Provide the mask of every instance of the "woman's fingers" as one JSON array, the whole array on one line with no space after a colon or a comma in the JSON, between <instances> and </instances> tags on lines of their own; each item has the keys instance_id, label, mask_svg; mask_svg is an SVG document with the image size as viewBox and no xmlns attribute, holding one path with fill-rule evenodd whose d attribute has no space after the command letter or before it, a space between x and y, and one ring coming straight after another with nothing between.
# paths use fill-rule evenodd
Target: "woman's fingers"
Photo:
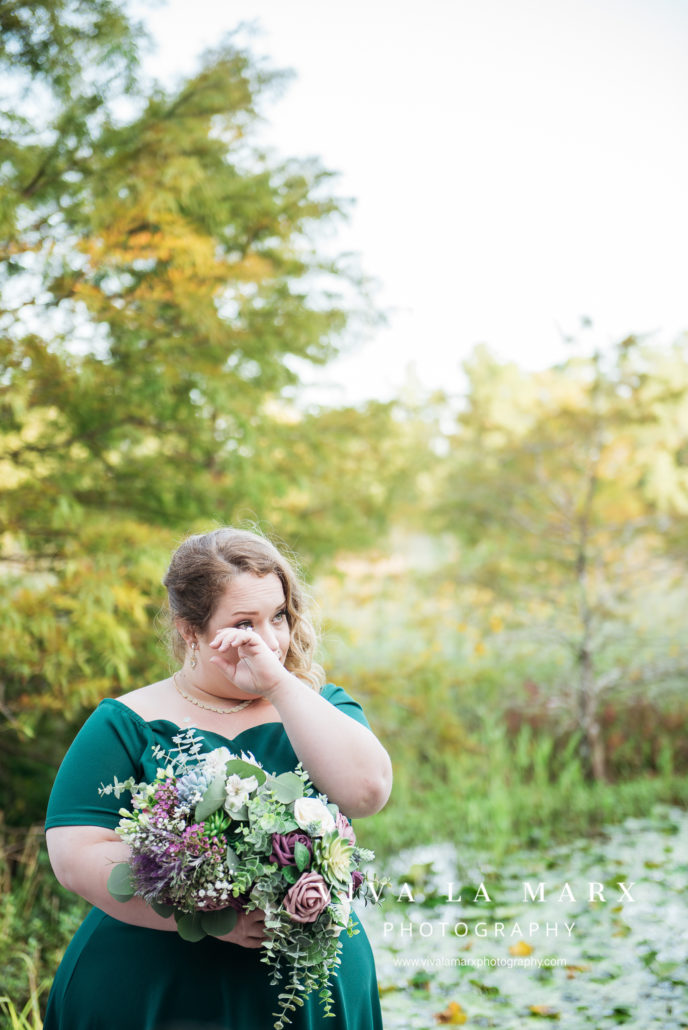
<instances>
[{"instance_id":1,"label":"woman's fingers","mask_svg":"<svg viewBox=\"0 0 688 1030\"><path fill-rule=\"evenodd\" d=\"M262 910L254 910L247 913L240 913L237 923L233 931L222 938L243 947L258 949L265 939L265 930L264 925L265 915Z\"/></svg>"},{"instance_id":2,"label":"woman's fingers","mask_svg":"<svg viewBox=\"0 0 688 1030\"><path fill-rule=\"evenodd\" d=\"M238 648L246 646L251 646L255 649L260 648L261 640L260 636L251 629L244 629L240 630L232 629L219 631L213 641L208 645L222 653L231 647Z\"/></svg>"},{"instance_id":3,"label":"woman's fingers","mask_svg":"<svg viewBox=\"0 0 688 1030\"><path fill-rule=\"evenodd\" d=\"M282 664L278 655L255 630L230 628L219 631L209 646L215 651L208 661L218 667L228 680L240 689L252 693L262 694L265 689L270 690L274 682L276 674L275 663L280 669Z\"/></svg>"},{"instance_id":4,"label":"woman's fingers","mask_svg":"<svg viewBox=\"0 0 688 1030\"><path fill-rule=\"evenodd\" d=\"M265 918L265 912L259 909L255 909L249 912L243 913L243 918L248 927L252 928L264 926Z\"/></svg>"},{"instance_id":5,"label":"woman's fingers","mask_svg":"<svg viewBox=\"0 0 688 1030\"><path fill-rule=\"evenodd\" d=\"M246 914L247 924L247 932L248 936L261 942L263 941L265 934L265 913L261 910L255 910Z\"/></svg>"}]
</instances>

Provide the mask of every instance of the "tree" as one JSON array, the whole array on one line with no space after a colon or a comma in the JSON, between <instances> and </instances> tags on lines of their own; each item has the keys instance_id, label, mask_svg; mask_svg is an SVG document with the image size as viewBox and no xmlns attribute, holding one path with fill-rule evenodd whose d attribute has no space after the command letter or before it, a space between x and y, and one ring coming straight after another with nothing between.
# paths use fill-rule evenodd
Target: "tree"
<instances>
[{"instance_id":1,"label":"tree","mask_svg":"<svg viewBox=\"0 0 688 1030\"><path fill-rule=\"evenodd\" d=\"M297 362L323 363L335 353L347 323L371 313L363 282L355 268L318 252L318 227L343 215L345 205L331 195L331 175L315 161L279 160L259 151L251 134L264 99L284 85L285 75L267 70L232 38L204 58L197 74L172 89L145 85L137 68L137 26L110 0L42 0L38 4L0 3L0 62L11 92L1 113L0 192L0 466L6 488L0 506L0 573L3 578L4 657L0 671L0 711L8 761L24 736L65 715L74 718L103 696L167 670L150 632L161 600L160 580L169 551L184 533L244 518L266 521L312 557L365 541L384 518L388 494L384 468L357 487L358 505L349 504L350 484L333 474L318 504L303 498L319 491L325 433L330 463L350 465L353 440L336 436L339 427L355 422L360 439L394 428L390 412L304 415L294 408L285 422L286 389L298 385ZM339 506L348 503L346 533L336 531Z\"/></svg>"},{"instance_id":2,"label":"tree","mask_svg":"<svg viewBox=\"0 0 688 1030\"><path fill-rule=\"evenodd\" d=\"M584 752L594 778L605 779L606 771L600 716L602 702L612 691L625 694L680 681L688 670L688 652L665 607L663 625L653 618L653 605L666 604L685 570L685 554L668 552L669 529L684 525L688 508L688 481L683 457L688 437L688 357L681 347L665 352L629 339L604 354L574 358L559 367L532 374L498 363L484 350L478 350L467 364L469 391L454 437L441 519L474 553L470 576L489 589L493 604L510 599L512 628L521 638L558 650L561 670L557 683L548 685L546 705L567 711L582 732Z\"/></svg>"},{"instance_id":3,"label":"tree","mask_svg":"<svg viewBox=\"0 0 688 1030\"><path fill-rule=\"evenodd\" d=\"M310 225L338 212L337 203L321 195L328 175L313 164L269 164L245 142L257 95L276 79L256 69L248 55L230 45L208 58L199 74L174 92L138 97L141 114L123 122L115 122L110 98L75 95L57 112L43 143L10 138L3 156L9 209L4 235L4 395L15 438L7 454L24 483L31 480L35 513L46 524L57 496L77 509L93 504L166 522L227 506L227 484L232 483L231 497L257 509L262 498L250 474L250 459L265 439L265 400L296 380L287 358L321 362L333 353L333 338L344 326L347 314L331 293L326 299L313 283L341 273L335 264L319 261L304 242ZM3 530L16 533L29 505L18 482L3 514ZM23 288L33 296L13 308L9 303Z\"/></svg>"}]
</instances>

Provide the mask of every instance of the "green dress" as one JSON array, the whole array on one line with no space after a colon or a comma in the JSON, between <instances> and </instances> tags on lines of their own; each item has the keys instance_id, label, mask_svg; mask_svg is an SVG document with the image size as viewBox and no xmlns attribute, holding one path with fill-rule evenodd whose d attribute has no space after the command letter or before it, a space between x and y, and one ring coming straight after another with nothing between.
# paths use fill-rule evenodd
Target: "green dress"
<instances>
[{"instance_id":1,"label":"green dress","mask_svg":"<svg viewBox=\"0 0 688 1030\"><path fill-rule=\"evenodd\" d=\"M260 960L261 952L207 937L196 943L185 942L176 933L132 926L93 908L74 936L57 971L49 999L44 1030L272 1030L279 987L269 985L269 970ZM127 802L98 794L99 785L133 776L138 781L154 779L158 765L150 748L154 743L168 749L180 727L164 719L147 722L121 702L108 698L99 705L76 737L59 770L49 802L45 828L75 825L93 825L115 829L119 821L118 808ZM292 1030L381 1030L382 1024L373 955L362 926L353 938L342 932L341 966L331 979L335 1017L325 1018L316 991L292 1015ZM293 769L298 761L281 723L268 723L249 728L230 739L203 729L196 732L207 741L208 750L225 744L233 751L249 751L266 769L277 774ZM357 722L368 725L361 707L340 688L328 683L321 694Z\"/></svg>"}]
</instances>

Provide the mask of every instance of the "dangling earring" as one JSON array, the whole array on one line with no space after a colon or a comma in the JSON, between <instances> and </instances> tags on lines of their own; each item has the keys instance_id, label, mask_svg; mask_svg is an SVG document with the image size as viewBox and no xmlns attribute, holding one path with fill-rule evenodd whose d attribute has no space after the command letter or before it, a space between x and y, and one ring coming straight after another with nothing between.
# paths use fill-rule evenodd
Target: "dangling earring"
<instances>
[{"instance_id":1,"label":"dangling earring","mask_svg":"<svg viewBox=\"0 0 688 1030\"><path fill-rule=\"evenodd\" d=\"M195 669L198 663L198 660L195 652L198 647L198 645L195 641L191 643L191 655L189 663L191 668Z\"/></svg>"}]
</instances>

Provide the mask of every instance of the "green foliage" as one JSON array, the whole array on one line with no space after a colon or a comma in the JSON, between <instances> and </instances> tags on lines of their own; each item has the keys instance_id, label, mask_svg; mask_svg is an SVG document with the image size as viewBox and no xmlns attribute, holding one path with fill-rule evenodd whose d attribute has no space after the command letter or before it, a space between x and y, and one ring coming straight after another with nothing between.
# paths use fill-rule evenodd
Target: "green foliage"
<instances>
[{"instance_id":1,"label":"green foliage","mask_svg":"<svg viewBox=\"0 0 688 1030\"><path fill-rule=\"evenodd\" d=\"M199 941L205 937L207 932L203 925L204 917L204 913L199 911L192 913L181 913L177 915L176 920L177 931L180 937L186 941L194 943Z\"/></svg>"},{"instance_id":2,"label":"green foliage","mask_svg":"<svg viewBox=\"0 0 688 1030\"><path fill-rule=\"evenodd\" d=\"M124 862L113 866L107 881L107 888L110 894L117 900L124 903L130 900L134 897L135 891L130 869L128 863Z\"/></svg>"},{"instance_id":3,"label":"green foliage","mask_svg":"<svg viewBox=\"0 0 688 1030\"><path fill-rule=\"evenodd\" d=\"M102 90L118 72L123 77L122 86L129 81L126 75L135 63L137 39L142 38L142 27L131 23L121 6L109 0L92 0L87 4L75 4L67 0L32 0L31 5L18 2L5 2L0 9L0 60L11 67L13 75L23 76L29 84L37 80L44 83L65 103L78 95L90 96L93 101L98 100L97 89ZM88 74L96 65L100 81L88 84Z\"/></svg>"},{"instance_id":4,"label":"green foliage","mask_svg":"<svg viewBox=\"0 0 688 1030\"><path fill-rule=\"evenodd\" d=\"M484 587L486 608L507 608L500 621L533 645L553 652L558 643L561 669L545 688L551 703L567 711L582 731L582 750L592 776L601 780L608 774L600 727L601 706L611 691L637 694L641 689L674 688L688 673L688 656L676 616L647 632L653 613L646 600L653 593L665 609L685 568L685 551L671 546L672 538L680 538L688 510L688 480L682 457L688 440L688 354L683 346L661 351L629 339L602 355L573 359L559 367L533 374L497 362L480 349L467 364L470 391L450 443L444 486L436 511L437 523L461 542L460 564L468 551L468 568L455 566L456 578Z\"/></svg>"},{"instance_id":5,"label":"green foliage","mask_svg":"<svg viewBox=\"0 0 688 1030\"><path fill-rule=\"evenodd\" d=\"M9 1026L21 1030L41 1030L40 1014L43 1010L52 977L67 944L88 909L87 904L57 885L51 870L39 830L23 831L11 830L0 823L0 995L4 998L2 1010L9 1021Z\"/></svg>"},{"instance_id":6,"label":"green foliage","mask_svg":"<svg viewBox=\"0 0 688 1030\"><path fill-rule=\"evenodd\" d=\"M208 787L202 799L196 806L194 816L197 822L201 822L221 808L226 798L225 790L226 774L225 769L220 769Z\"/></svg>"},{"instance_id":7,"label":"green foliage","mask_svg":"<svg viewBox=\"0 0 688 1030\"><path fill-rule=\"evenodd\" d=\"M395 736L386 740L394 756L395 785L389 804L375 818L356 825L360 842L374 850L379 862L389 861L401 849L430 841L452 841L459 848L479 851L488 861L498 864L513 851L526 847L542 852L553 846L600 832L605 826L628 817L641 816L658 802L688 807L688 782L684 773L645 774L617 783L589 783L579 757L571 755L550 765L542 760L556 742L543 733L534 744L533 754L519 755L503 726L487 726L472 738L470 751L456 755L447 773L441 760L437 777L432 761L427 766L413 754L394 746Z\"/></svg>"},{"instance_id":8,"label":"green foliage","mask_svg":"<svg viewBox=\"0 0 688 1030\"><path fill-rule=\"evenodd\" d=\"M0 995L0 1012L4 1013L9 1020L8 1030L42 1030L43 1024L40 1013L37 989L32 985L31 993L24 1007L18 1012L11 998L7 995ZM35 972L27 956L21 953L20 957L25 960L33 981L35 981Z\"/></svg>"},{"instance_id":9,"label":"green foliage","mask_svg":"<svg viewBox=\"0 0 688 1030\"><path fill-rule=\"evenodd\" d=\"M275 777L271 784L271 788L274 795L278 802L282 804L288 804L304 796L304 783L301 777L294 773L287 772Z\"/></svg>"},{"instance_id":10,"label":"green foliage","mask_svg":"<svg viewBox=\"0 0 688 1030\"><path fill-rule=\"evenodd\" d=\"M231 932L234 928L238 919L238 914L236 910L232 909L220 909L215 911L205 912L202 917L202 928L207 935L220 937Z\"/></svg>"},{"instance_id":11,"label":"green foliage","mask_svg":"<svg viewBox=\"0 0 688 1030\"><path fill-rule=\"evenodd\" d=\"M371 317L364 284L350 262L318 255L319 228L344 214L345 204L332 195L331 175L315 161L279 160L259 151L251 131L265 100L286 82L231 39L204 57L196 74L171 89L145 85L137 70L138 31L119 4L101 0L85 6L73 0L45 0L37 5L5 4L0 13L0 64L17 96L1 115L0 312L0 469L5 487L0 505L0 614L5 628L0 697L1 784L8 797L8 819L35 819L45 805L45 785L28 804L16 782L11 757L21 752L23 763L55 765L75 723L101 698L166 675L167 663L153 631L163 597L160 582L170 553L185 533L253 519L286 537L308 562L373 541L385 526L393 500L410 492L400 444L408 431L393 404L304 414L289 399L298 383L297 363L323 363L334 354L347 323ZM58 714L71 724L55 739ZM39 740L50 739L47 760Z\"/></svg>"},{"instance_id":12,"label":"green foliage","mask_svg":"<svg viewBox=\"0 0 688 1030\"><path fill-rule=\"evenodd\" d=\"M384 811L357 826L357 833L382 857L424 841L452 840L488 851L495 859L520 846L543 847L597 830L604 822L640 813L655 800L685 804L688 755L684 743L687 713L680 680L650 693L641 683L637 702L627 692L608 692L600 721L610 783L591 784L580 750L581 731L567 710L549 703L551 685L558 683L569 659L557 638L535 642L519 627L511 628L508 602L493 603L493 594L479 584L446 580L446 562L454 556L452 541L399 535L387 554L340 561L340 575L320 578L316 595L323 609L339 616L325 625L326 663L339 683L363 703L372 726L392 755L395 787ZM641 609L634 617L645 616L648 645L640 634L635 646L638 655L653 644L654 631L668 629L667 613L653 596L650 608L657 627ZM675 611L678 622L683 608L677 598Z\"/></svg>"},{"instance_id":13,"label":"green foliage","mask_svg":"<svg viewBox=\"0 0 688 1030\"><path fill-rule=\"evenodd\" d=\"M269 485L252 474L251 459L279 436L264 407L285 385L297 382L286 358L322 361L333 352L333 337L347 321L336 284L345 274L333 261L320 261L305 242L312 225L338 212L336 201L319 197L328 175L312 163L269 164L246 139L258 92L275 83L255 67L248 54L231 45L210 56L197 76L170 94L139 95L144 111L121 125L104 112L98 131L62 169L52 169L52 144L45 144L43 177L27 199L26 169L11 155L5 163L6 187L26 216L40 210L40 226L31 233L17 225L0 244L8 286L42 282L33 307L41 306L43 334L28 330L31 310L5 308L2 381L12 421L3 456L13 474L2 517L2 531L18 536L30 551L65 550L60 533L73 538L92 509L173 526L220 511L260 510ZM22 521L28 509L34 513L29 528Z\"/></svg>"},{"instance_id":14,"label":"green foliage","mask_svg":"<svg viewBox=\"0 0 688 1030\"><path fill-rule=\"evenodd\" d=\"M388 403L373 401L359 407L310 411L296 418L293 411L283 410L280 437L273 447L255 455L255 467L271 485L275 495L263 507L264 516L299 553L317 559L330 558L339 552L359 552L379 546L391 522L414 520L422 500L423 480L434 460L431 450L435 422L426 422L419 410L397 401Z\"/></svg>"}]
</instances>

